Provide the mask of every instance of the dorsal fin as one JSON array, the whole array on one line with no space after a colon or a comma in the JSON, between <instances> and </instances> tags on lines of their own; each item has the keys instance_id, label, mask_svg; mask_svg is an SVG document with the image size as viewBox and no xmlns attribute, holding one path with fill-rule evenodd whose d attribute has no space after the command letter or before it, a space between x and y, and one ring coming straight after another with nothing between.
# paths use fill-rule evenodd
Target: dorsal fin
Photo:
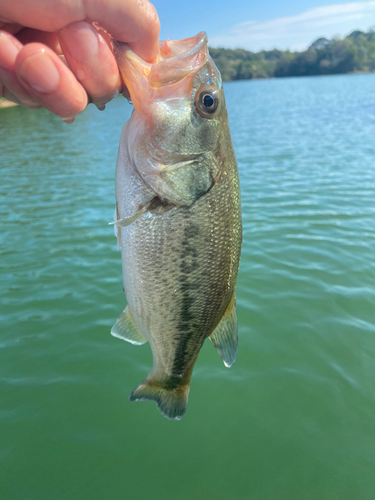
<instances>
[{"instance_id":1,"label":"dorsal fin","mask_svg":"<svg viewBox=\"0 0 375 500\"><path fill-rule=\"evenodd\" d=\"M116 337L124 340L136 345L141 345L147 342L146 338L142 334L135 323L128 306L127 305L123 312L119 317L114 325L111 330L111 334Z\"/></svg>"},{"instance_id":2,"label":"dorsal fin","mask_svg":"<svg viewBox=\"0 0 375 500\"><path fill-rule=\"evenodd\" d=\"M236 304L235 293L233 296L227 307L219 323L209 337L209 338L223 360L226 367L231 367L236 360L238 349L237 316L236 318Z\"/></svg>"}]
</instances>

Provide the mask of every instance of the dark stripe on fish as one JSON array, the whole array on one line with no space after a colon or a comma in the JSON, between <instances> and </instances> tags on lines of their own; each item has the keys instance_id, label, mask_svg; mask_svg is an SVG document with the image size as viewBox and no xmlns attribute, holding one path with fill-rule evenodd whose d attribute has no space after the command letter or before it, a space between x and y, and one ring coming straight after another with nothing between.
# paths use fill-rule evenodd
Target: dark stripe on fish
<instances>
[{"instance_id":1,"label":"dark stripe on fish","mask_svg":"<svg viewBox=\"0 0 375 500\"><path fill-rule=\"evenodd\" d=\"M196 312L194 312L194 306L195 302L198 297L197 290L200 283L192 280L192 272L199 265L198 260L198 253L196 247L196 240L200 229L199 225L187 225L184 231L183 239L181 243L180 276L181 308L177 330L181 335L176 351L172 373L182 374L194 359L192 355L198 349L196 338L197 331Z\"/></svg>"}]
</instances>

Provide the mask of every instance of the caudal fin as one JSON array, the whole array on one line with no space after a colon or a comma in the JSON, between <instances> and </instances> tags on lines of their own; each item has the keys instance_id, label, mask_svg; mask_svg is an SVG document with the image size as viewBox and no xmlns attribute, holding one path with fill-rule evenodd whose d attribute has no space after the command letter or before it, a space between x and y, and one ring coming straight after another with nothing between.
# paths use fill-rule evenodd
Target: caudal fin
<instances>
[{"instance_id":1,"label":"caudal fin","mask_svg":"<svg viewBox=\"0 0 375 500\"><path fill-rule=\"evenodd\" d=\"M156 401L158 408L166 418L180 420L186 412L190 387L190 384L173 388L166 388L158 384L157 381L147 379L133 391L129 397L130 401L138 401L147 400Z\"/></svg>"}]
</instances>

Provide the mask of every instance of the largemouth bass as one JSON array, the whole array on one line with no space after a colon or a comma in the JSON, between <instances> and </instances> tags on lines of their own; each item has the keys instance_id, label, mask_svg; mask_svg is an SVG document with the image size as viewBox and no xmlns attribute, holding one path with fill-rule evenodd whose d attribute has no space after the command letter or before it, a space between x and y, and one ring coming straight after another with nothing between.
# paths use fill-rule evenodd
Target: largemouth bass
<instances>
[{"instance_id":1,"label":"largemouth bass","mask_svg":"<svg viewBox=\"0 0 375 500\"><path fill-rule=\"evenodd\" d=\"M153 366L150 375L131 393L130 400L154 400L165 417L178 420L185 414L193 368L204 341L208 336L228 368L235 362L238 346L235 292L242 236L239 181L236 161L231 140L221 76L208 52L206 36L203 32L189 39L161 42L159 59L152 65L143 61L125 44L114 42L114 49L124 83L129 91L134 110L122 133L116 169L116 224L122 252L123 282L128 304L111 331L113 335L135 344L150 343L153 355Z\"/></svg>"}]
</instances>

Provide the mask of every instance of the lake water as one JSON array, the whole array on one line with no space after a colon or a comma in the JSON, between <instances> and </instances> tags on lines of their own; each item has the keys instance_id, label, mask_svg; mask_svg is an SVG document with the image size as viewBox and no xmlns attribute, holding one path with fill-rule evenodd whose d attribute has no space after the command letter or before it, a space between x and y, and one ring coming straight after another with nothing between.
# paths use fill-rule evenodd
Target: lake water
<instances>
[{"instance_id":1,"label":"lake water","mask_svg":"<svg viewBox=\"0 0 375 500\"><path fill-rule=\"evenodd\" d=\"M110 336L110 328L125 305L121 279L121 260L109 221L113 219L115 165L121 127L132 112L125 99L117 98L101 113L91 106L70 126L43 110L5 109L0 111L0 272L1 382L0 499L8 500L365 500L375 497L375 75L360 75L236 82L224 85L241 180L244 229L244 239L237 294L240 347L237 363L228 371L209 341L204 345L194 370L188 410L182 421L167 421L152 403L129 403L128 394L147 376L152 360L149 344L138 348Z\"/></svg>"}]
</instances>

